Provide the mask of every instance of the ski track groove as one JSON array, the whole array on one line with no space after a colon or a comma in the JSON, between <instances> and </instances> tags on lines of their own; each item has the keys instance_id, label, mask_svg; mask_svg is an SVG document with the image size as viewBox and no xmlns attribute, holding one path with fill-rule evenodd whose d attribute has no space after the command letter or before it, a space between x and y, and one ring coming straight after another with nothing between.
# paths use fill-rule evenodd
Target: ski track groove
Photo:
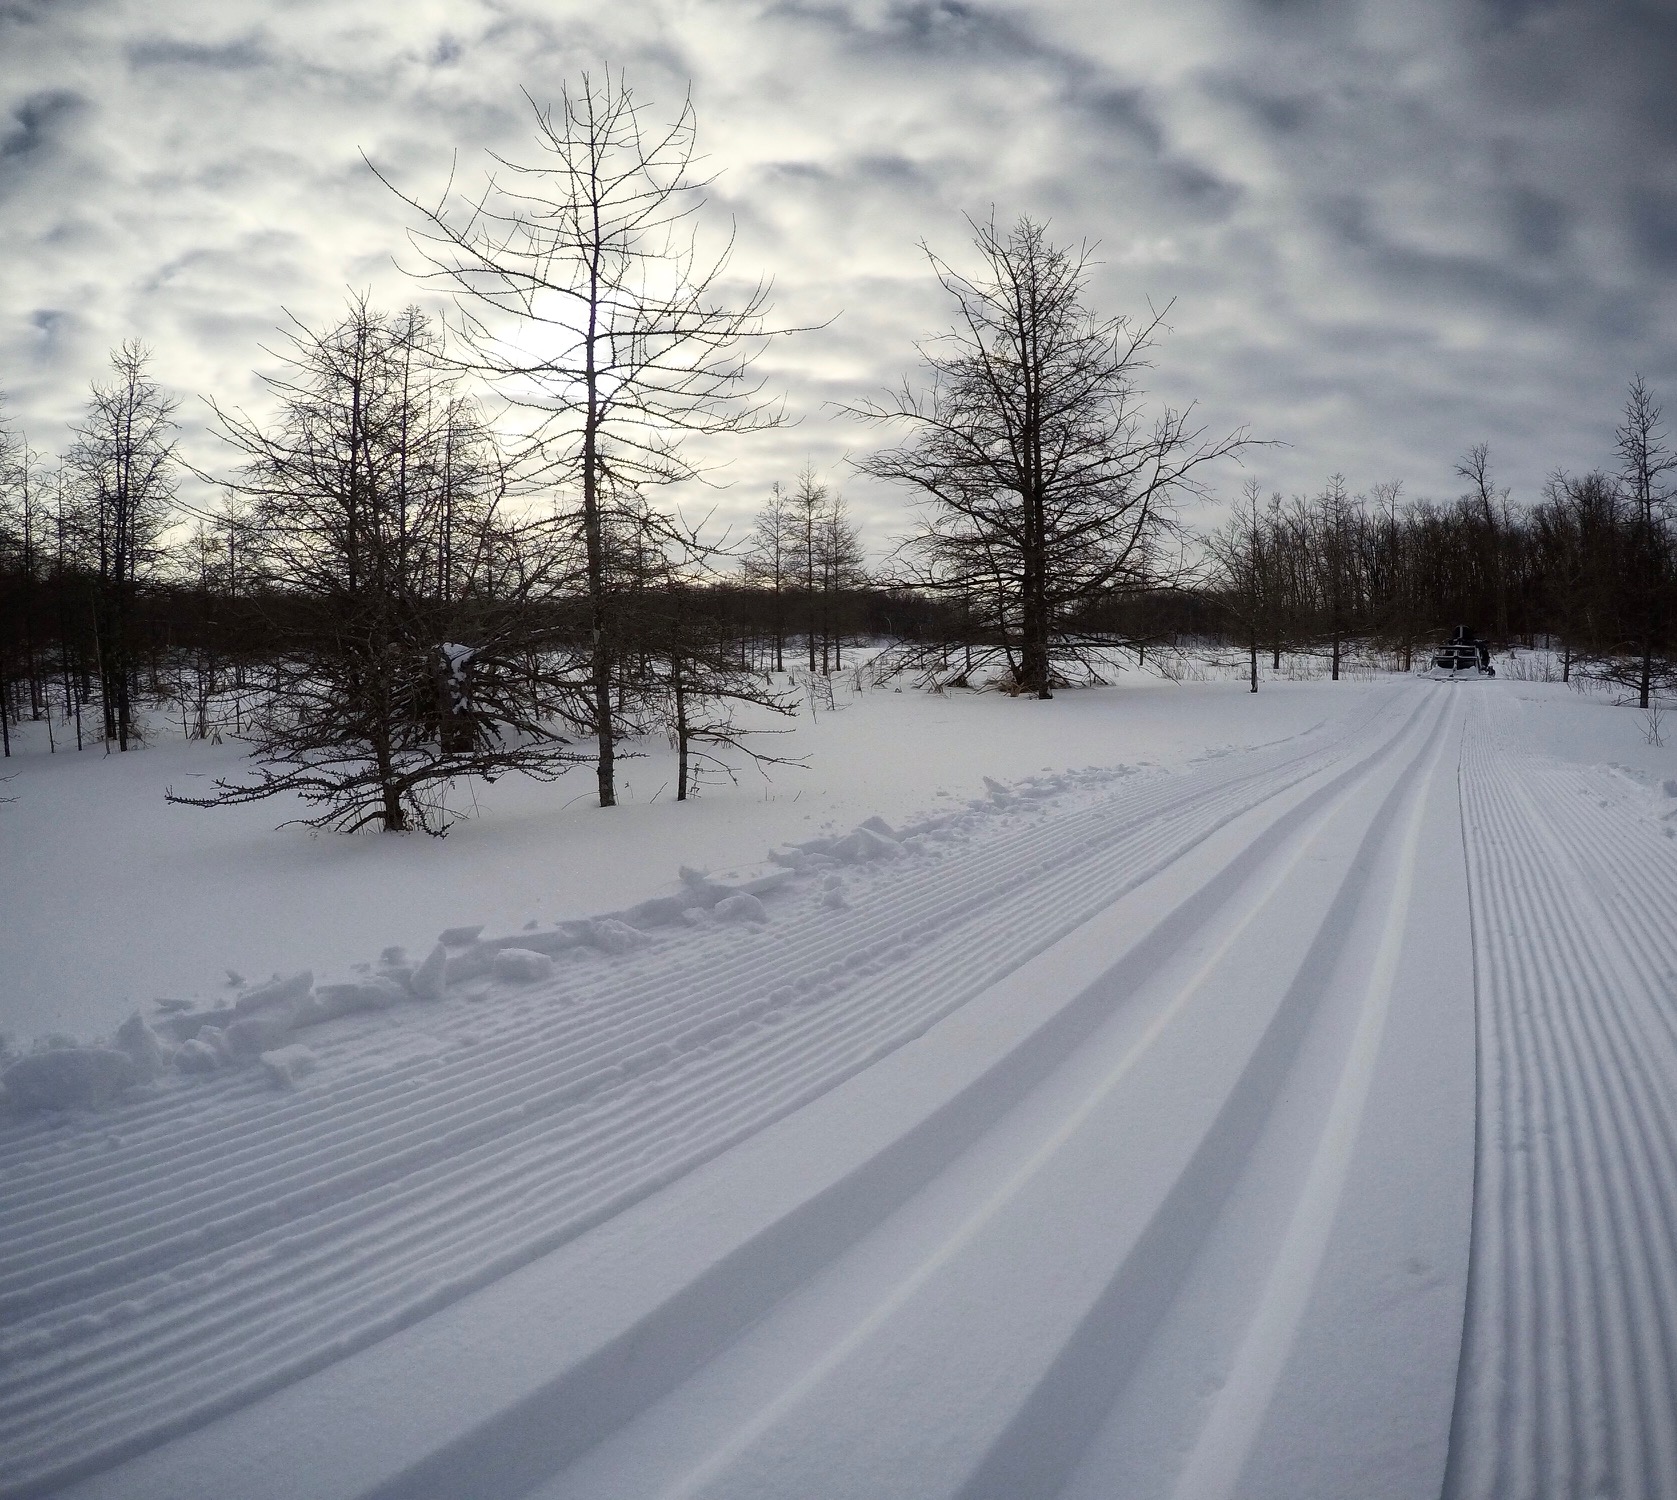
<instances>
[{"instance_id":1,"label":"ski track groove","mask_svg":"<svg viewBox=\"0 0 1677 1500\"><path fill-rule=\"evenodd\" d=\"M441 1045L386 1066L352 1067L362 1038L389 1039L377 1020L350 1022L310 1043L323 1060L322 1084L285 1097L240 1074L110 1109L85 1142L33 1121L0 1136L0 1158L14 1164L1 1212L0 1448L8 1457L0 1494L36 1493L230 1409L398 1328L551 1249L883 1057L1233 820L1331 766L1364 758L1418 719L1424 706L1390 696L1336 734L1110 787L1068 811L1026 804L973 835L930 840L940 852L846 873L859 900L790 931L790 913L756 933L700 931L620 961L567 970L494 1009L464 1010L457 1029L483 1034L468 1048Z\"/></svg>"},{"instance_id":2,"label":"ski track groove","mask_svg":"<svg viewBox=\"0 0 1677 1500\"><path fill-rule=\"evenodd\" d=\"M999 1184L990 1180L968 1212L901 1279L881 1288L871 1306L793 1379L731 1431L721 1432L713 1448L669 1487L657 1491L670 1499L729 1494L735 1482L742 1492L764 1493L760 1475L736 1475L731 1466L761 1441L770 1442L781 1418L796 1422L798 1406L875 1338L888 1345L892 1319L976 1243L1022 1192L1026 1192L1119 1082L1144 1064L1148 1053L1194 1009L1211 1003L1201 999L1203 982L1224 963L1309 859L1326 829L1373 786L1380 786L1381 813L1358 836L1350 873L1322 903L1290 981L1280 984L1285 996L1242 1056L1234 1093L1262 1100L1252 1107L1267 1120L1282 1079L1298 1056L1323 992L1318 984L1298 1001L1299 982L1341 923L1355 925L1345 908L1346 893L1355 889L1355 910L1370 898L1363 875L1398 827L1395 810L1423 784L1431 750L1438 742L1446 715L1431 701L1388 737L1386 750L1362 759L1319 793L1321 800L1284 843L1267 851L1261 877L1254 869L1238 891L1219 898L1218 916L1241 910L1235 932L1218 939L1213 954L1198 954L1193 975L1177 980L1143 1035L1131 1041L1127 1054L1064 1114L1052 1134ZM1036 1472L1037 1489L1022 1490L1016 1473L1000 1483L1016 1486L1002 1491L985 1481L994 1464L1009 1471L1008 1447L1019 1440L1011 1426L986 1454L978 1476L970 1474L959 1494L1050 1493L1055 1481ZM1177 1182L1205 1180L1205 1159L1195 1152ZM1057 1437L1073 1466L1083 1438L1062 1430ZM1007 1286L997 1281L971 1296L1006 1301ZM1040 1380L1047 1385L1066 1349L1047 1361ZM1260 1069L1255 1062L1274 1042L1278 1049ZM1085 1328L1078 1323L1065 1336L1075 1345ZM942 1342L932 1337L917 1347L942 1350ZM1404 763L1394 775L1389 764L1393 754ZM1303 1013L1294 1025L1284 1018L1290 1010ZM973 1373L982 1384L988 1374L980 1365ZM1226 1195L1231 1183L1213 1191Z\"/></svg>"},{"instance_id":3,"label":"ski track groove","mask_svg":"<svg viewBox=\"0 0 1677 1500\"><path fill-rule=\"evenodd\" d=\"M1677 966L1677 932L1658 904L1677 898L1677 850L1610 773L1559 766L1524 753L1514 744L1513 707L1489 695L1475 704L1463 760L1462 793L1475 919L1483 1064L1496 1072L1484 1102L1475 1215L1475 1260L1446 1496L1519 1500L1588 1495L1670 1497L1677 1489L1677 1105L1671 978Z\"/></svg>"}]
</instances>

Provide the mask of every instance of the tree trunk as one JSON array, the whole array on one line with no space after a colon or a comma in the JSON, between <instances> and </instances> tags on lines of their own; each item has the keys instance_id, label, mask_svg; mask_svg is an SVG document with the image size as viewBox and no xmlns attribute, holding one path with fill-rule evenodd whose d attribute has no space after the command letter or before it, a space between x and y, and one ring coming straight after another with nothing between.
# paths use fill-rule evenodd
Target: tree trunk
<instances>
[{"instance_id":1,"label":"tree trunk","mask_svg":"<svg viewBox=\"0 0 1677 1500\"><path fill-rule=\"evenodd\" d=\"M593 341L589 339L587 372L589 412L583 443L584 523L591 614L592 648L591 673L597 735L597 782L600 807L615 806L614 727L612 696L612 660L609 636L602 528L599 511L596 442L597 425Z\"/></svg>"},{"instance_id":2,"label":"tree trunk","mask_svg":"<svg viewBox=\"0 0 1677 1500\"><path fill-rule=\"evenodd\" d=\"M375 736L373 746L374 756L382 797L382 825L385 832L407 831L406 815L402 806L400 789L397 785L388 742L381 736Z\"/></svg>"},{"instance_id":3,"label":"tree trunk","mask_svg":"<svg viewBox=\"0 0 1677 1500\"><path fill-rule=\"evenodd\" d=\"M677 801L684 801L688 798L690 733L686 710L686 697L678 650L672 657L672 686L674 695L678 754L678 782Z\"/></svg>"}]
</instances>

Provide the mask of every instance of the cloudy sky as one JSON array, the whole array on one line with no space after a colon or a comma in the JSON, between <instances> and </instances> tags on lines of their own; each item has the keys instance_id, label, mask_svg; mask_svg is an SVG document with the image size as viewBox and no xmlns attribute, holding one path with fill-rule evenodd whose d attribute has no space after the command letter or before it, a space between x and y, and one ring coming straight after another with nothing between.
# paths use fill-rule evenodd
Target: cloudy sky
<instances>
[{"instance_id":1,"label":"cloudy sky","mask_svg":"<svg viewBox=\"0 0 1677 1500\"><path fill-rule=\"evenodd\" d=\"M362 152L420 197L441 188L456 150L462 181L477 176L487 149L528 158L531 126L519 89L547 101L584 68L619 67L655 114L672 112L690 87L715 183L707 210L713 228L738 225L737 269L771 274L782 319L831 325L776 346L764 367L801 422L740 443L719 510L742 515L807 458L839 479L879 537L901 521L899 498L844 473L843 460L879 440L828 405L877 391L914 366L914 343L948 322L916 242L962 262L965 214L1046 217L1059 240L1100 242L1089 296L1099 312L1134 312L1175 300L1148 384L1159 401L1196 402L1208 425L1281 441L1248 461L1266 488L1306 492L1337 469L1357 488L1399 477L1410 495L1451 496L1455 457L1484 440L1502 480L1529 501L1549 469L1604 463L1626 379L1641 370L1677 414L1677 7L1652 0L779 0L0 0L0 390L36 448L57 450L113 343L137 335L156 349L156 374L180 395L190 455L213 464L198 396L249 404L283 309L312 324L331 319L352 287L394 307L416 295L396 263L409 219L363 164ZM1230 466L1218 483L1231 496L1244 475Z\"/></svg>"}]
</instances>

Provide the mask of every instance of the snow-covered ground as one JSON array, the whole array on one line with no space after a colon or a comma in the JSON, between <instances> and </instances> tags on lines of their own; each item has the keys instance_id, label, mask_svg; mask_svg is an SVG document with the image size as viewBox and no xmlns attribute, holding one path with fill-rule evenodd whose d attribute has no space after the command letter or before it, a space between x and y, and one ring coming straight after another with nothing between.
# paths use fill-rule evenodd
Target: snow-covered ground
<instances>
[{"instance_id":1,"label":"snow-covered ground","mask_svg":"<svg viewBox=\"0 0 1677 1500\"><path fill-rule=\"evenodd\" d=\"M621 766L620 807L599 810L590 766L547 786L512 777L455 792L450 800L478 806L445 837L347 838L276 826L302 810L294 800L206 810L165 803L165 788L194 793L243 766L241 746L186 742L162 720L153 746L125 756L87 751L50 755L40 726L25 724L0 793L0 871L6 876L6 921L0 925L0 967L8 992L0 1027L21 1041L53 1031L80 1038L108 1030L160 997L208 1002L230 993L228 970L253 980L302 966L337 977L391 945L427 946L441 928L477 922L498 930L609 911L676 887L678 868L758 868L776 843L855 825L873 815L901 821L983 796L985 776L1008 783L1043 771L1142 762L1175 769L1202 755L1291 736L1338 713L1364 689L1343 682L1339 702L1326 702L1306 684L1284 683L1247 704L1232 684L1178 686L1147 676L1119 689L1064 695L1049 706L992 694L927 695L863 687L850 675L835 679L836 713L820 706L758 743L807 767L741 768L737 787L712 779L693 802L674 804L674 757L659 743Z\"/></svg>"},{"instance_id":2,"label":"snow-covered ground","mask_svg":"<svg viewBox=\"0 0 1677 1500\"><path fill-rule=\"evenodd\" d=\"M1677 1494L1677 755L1645 741L1636 715L1544 683L1356 683L1130 685L1037 703L870 692L794 737L810 769L667 805L654 756L630 768L641 797L612 814L563 803L582 789L494 787L484 816L441 841L272 834L272 810L204 813L161 805L162 784L214 766L226 747L161 746L121 761L21 756L0 821L8 1027L96 1036L156 993L197 1009L143 1007L171 1044L205 1027L200 1073L173 1067L96 1109L20 1111L0 1124L0 1495L318 1497L1548 1496ZM218 984L225 966L290 985Z\"/></svg>"}]
</instances>

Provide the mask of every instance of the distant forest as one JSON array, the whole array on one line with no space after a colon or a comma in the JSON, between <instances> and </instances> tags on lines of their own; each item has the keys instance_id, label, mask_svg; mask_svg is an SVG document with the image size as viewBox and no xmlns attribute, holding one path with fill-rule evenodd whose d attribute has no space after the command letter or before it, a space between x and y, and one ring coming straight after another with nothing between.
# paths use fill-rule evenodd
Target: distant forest
<instances>
[{"instance_id":1,"label":"distant forest","mask_svg":"<svg viewBox=\"0 0 1677 1500\"><path fill-rule=\"evenodd\" d=\"M114 351L67 446L49 457L0 415L0 751L25 720L44 724L54 747L130 749L161 715L190 737L240 736L252 744L251 772L193 800L208 805L299 793L316 827L445 830L441 791L454 777L594 767L601 805L614 803L621 741L666 733L679 754L678 797L725 768L724 746L772 758L736 725L739 705L785 714L867 642L876 672L927 687L988 686L1039 697L1110 674L1114 661L1189 637L1243 651L1253 687L1289 653L1318 652L1335 678L1348 648L1385 650L1405 669L1457 624L1499 646L1552 645L1563 673L1611 682L1644 707L1677 676L1675 451L1654 394L1635 378L1599 471L1553 475L1535 502L1515 505L1482 445L1460 458L1456 499L1410 500L1395 481L1357 493L1337 474L1312 495L1266 495L1254 480L1204 535L1183 528L1184 502L1212 500L1211 475L1262 444L1244 430L1209 437L1186 412L1149 406L1141 381L1162 320L1100 316L1086 305L1089 250L1055 244L1034 220L973 222L969 271L926 251L952 318L899 388L848 413L887 437L857 468L904 494L907 535L865 543L836 486L809 470L771 487L748 535L722 539L686 525L660 494L700 473L683 440L745 437L783 420L752 363L770 340L821 333L774 326L765 283L730 305L726 260L697 254L693 114L649 122L620 78L605 76L536 111L534 154L476 197L427 206L407 196L422 283L452 299L448 326L353 299L330 327L290 327L262 418L210 403L221 455L211 503L182 500L182 480L216 465L181 453L176 409L137 341Z\"/></svg>"}]
</instances>

